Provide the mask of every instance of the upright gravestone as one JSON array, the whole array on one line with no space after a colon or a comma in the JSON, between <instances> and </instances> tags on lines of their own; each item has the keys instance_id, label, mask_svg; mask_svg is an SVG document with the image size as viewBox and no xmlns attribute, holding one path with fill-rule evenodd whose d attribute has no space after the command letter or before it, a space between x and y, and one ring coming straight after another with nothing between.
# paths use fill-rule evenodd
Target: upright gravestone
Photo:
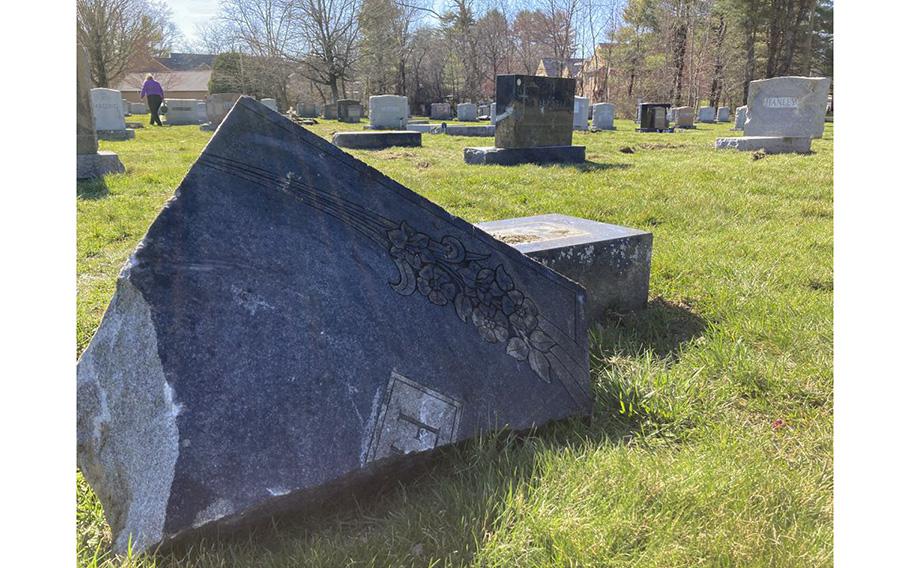
<instances>
[{"instance_id":1,"label":"upright gravestone","mask_svg":"<svg viewBox=\"0 0 910 568\"><path fill-rule=\"evenodd\" d=\"M403 129L407 126L409 113L407 97L396 95L376 95L369 98L369 127L372 129Z\"/></svg>"},{"instance_id":2,"label":"upright gravestone","mask_svg":"<svg viewBox=\"0 0 910 568\"><path fill-rule=\"evenodd\" d=\"M496 108L496 104L495 102L490 104L490 123L494 125L496 124L497 117L496 115L497 111Z\"/></svg>"},{"instance_id":3,"label":"upright gravestone","mask_svg":"<svg viewBox=\"0 0 910 568\"><path fill-rule=\"evenodd\" d=\"M128 100L124 99L122 99L122 107L124 116L128 116L132 114L130 104Z\"/></svg>"},{"instance_id":4,"label":"upright gravestone","mask_svg":"<svg viewBox=\"0 0 910 568\"><path fill-rule=\"evenodd\" d=\"M91 84L90 71L87 55L83 47L77 47L77 179L89 179L99 177L109 173L123 173L124 168L116 153L109 151L99 151L96 135L91 92Z\"/></svg>"},{"instance_id":5,"label":"upright gravestone","mask_svg":"<svg viewBox=\"0 0 910 568\"><path fill-rule=\"evenodd\" d=\"M731 148L746 151L763 150L767 153L782 153L786 152L805 153L811 151L811 139L821 137L824 130L824 121L830 78L816 77L817 78L788 76L752 81L749 86L743 137L717 138L715 148Z\"/></svg>"},{"instance_id":6,"label":"upright gravestone","mask_svg":"<svg viewBox=\"0 0 910 568\"><path fill-rule=\"evenodd\" d=\"M470 164L488 164L511 165L525 163L583 163L585 159L585 146L572 146L575 79L522 75L499 75L496 79L496 106L495 147L464 148L464 161Z\"/></svg>"},{"instance_id":7,"label":"upright gravestone","mask_svg":"<svg viewBox=\"0 0 910 568\"><path fill-rule=\"evenodd\" d=\"M636 130L639 132L673 132L674 128L670 126L670 122L668 116L670 107L670 103L653 103L647 102L638 104L637 117L640 126Z\"/></svg>"},{"instance_id":8,"label":"upright gravestone","mask_svg":"<svg viewBox=\"0 0 910 568\"><path fill-rule=\"evenodd\" d=\"M575 130L588 131L589 100L585 97L581 97L575 96L573 104L573 129Z\"/></svg>"},{"instance_id":9,"label":"upright gravestone","mask_svg":"<svg viewBox=\"0 0 910 568\"><path fill-rule=\"evenodd\" d=\"M274 111L278 112L277 100L273 98L262 98L261 102L264 106Z\"/></svg>"},{"instance_id":10,"label":"upright gravestone","mask_svg":"<svg viewBox=\"0 0 910 568\"><path fill-rule=\"evenodd\" d=\"M484 119L484 117L489 117L490 113L490 104L482 104L478 106L477 110L478 116L478 120Z\"/></svg>"},{"instance_id":11,"label":"upright gravestone","mask_svg":"<svg viewBox=\"0 0 910 568\"><path fill-rule=\"evenodd\" d=\"M313 134L244 97L235 105L121 271L114 296L77 369L77 454L79 467L101 501L111 527L115 551L142 551L189 536L197 529L214 530L349 493L429 451L506 427L521 430L567 417L591 415L584 288L457 217Z\"/></svg>"},{"instance_id":12,"label":"upright gravestone","mask_svg":"<svg viewBox=\"0 0 910 568\"><path fill-rule=\"evenodd\" d=\"M131 114L150 114L146 103L142 102L137 103L130 103L130 110Z\"/></svg>"},{"instance_id":13,"label":"upright gravestone","mask_svg":"<svg viewBox=\"0 0 910 568\"><path fill-rule=\"evenodd\" d=\"M698 121L704 123L714 123L716 120L716 109L711 106L706 106L704 107L699 107L698 112Z\"/></svg>"},{"instance_id":14,"label":"upright gravestone","mask_svg":"<svg viewBox=\"0 0 910 568\"><path fill-rule=\"evenodd\" d=\"M206 111L208 122L200 128L206 130L213 130L219 126L229 111L240 97L240 93L219 93L210 95L206 99Z\"/></svg>"},{"instance_id":15,"label":"upright gravestone","mask_svg":"<svg viewBox=\"0 0 910 568\"><path fill-rule=\"evenodd\" d=\"M202 124L207 122L207 106L205 101L201 100L197 100L195 105L196 109L196 117L197 123Z\"/></svg>"},{"instance_id":16,"label":"upright gravestone","mask_svg":"<svg viewBox=\"0 0 910 568\"><path fill-rule=\"evenodd\" d=\"M114 89L100 88L92 88L91 93L91 100L94 117L96 134L99 139L112 140L125 140L134 138L135 134L134 130L126 128L120 91Z\"/></svg>"},{"instance_id":17,"label":"upright gravestone","mask_svg":"<svg viewBox=\"0 0 910 568\"><path fill-rule=\"evenodd\" d=\"M477 120L477 105L473 103L459 103L456 108L456 113L458 121L470 121L472 122Z\"/></svg>"},{"instance_id":18,"label":"upright gravestone","mask_svg":"<svg viewBox=\"0 0 910 568\"><path fill-rule=\"evenodd\" d=\"M338 118L337 109L337 103L325 103L322 108L322 115L324 119L334 120Z\"/></svg>"},{"instance_id":19,"label":"upright gravestone","mask_svg":"<svg viewBox=\"0 0 910 568\"><path fill-rule=\"evenodd\" d=\"M433 120L448 120L452 118L451 104L447 103L431 103L430 118Z\"/></svg>"},{"instance_id":20,"label":"upright gravestone","mask_svg":"<svg viewBox=\"0 0 910 568\"><path fill-rule=\"evenodd\" d=\"M197 102L201 102L194 99L166 99L168 110L166 117L167 124L174 125L181 125L200 124L200 119Z\"/></svg>"},{"instance_id":21,"label":"upright gravestone","mask_svg":"<svg viewBox=\"0 0 910 568\"><path fill-rule=\"evenodd\" d=\"M745 105L736 108L733 130L743 130L745 123L746 115L748 107Z\"/></svg>"},{"instance_id":22,"label":"upright gravestone","mask_svg":"<svg viewBox=\"0 0 910 568\"><path fill-rule=\"evenodd\" d=\"M716 117L717 122L730 122L730 108L725 106L717 108L717 119Z\"/></svg>"},{"instance_id":23,"label":"upright gravestone","mask_svg":"<svg viewBox=\"0 0 910 568\"><path fill-rule=\"evenodd\" d=\"M593 105L592 118L592 127L598 130L615 130L614 123L615 108L613 104L609 103L598 103Z\"/></svg>"},{"instance_id":24,"label":"upright gravestone","mask_svg":"<svg viewBox=\"0 0 910 568\"><path fill-rule=\"evenodd\" d=\"M671 108L672 114L672 119L675 123L675 128L690 129L695 128L694 122L695 118L695 111L693 107L687 106L675 107Z\"/></svg>"},{"instance_id":25,"label":"upright gravestone","mask_svg":"<svg viewBox=\"0 0 910 568\"><path fill-rule=\"evenodd\" d=\"M342 122L353 123L359 122L363 114L362 110L362 106L359 101L350 99L337 100L337 119Z\"/></svg>"},{"instance_id":26,"label":"upright gravestone","mask_svg":"<svg viewBox=\"0 0 910 568\"><path fill-rule=\"evenodd\" d=\"M318 112L317 107L315 103L298 103L296 107L296 111L299 116L305 118L315 118L318 116Z\"/></svg>"}]
</instances>

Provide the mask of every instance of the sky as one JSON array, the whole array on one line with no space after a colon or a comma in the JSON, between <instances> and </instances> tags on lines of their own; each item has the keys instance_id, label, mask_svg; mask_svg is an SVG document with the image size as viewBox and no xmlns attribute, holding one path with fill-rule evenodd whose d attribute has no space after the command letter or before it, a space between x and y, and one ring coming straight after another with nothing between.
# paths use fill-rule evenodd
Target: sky
<instances>
[{"instance_id":1,"label":"sky","mask_svg":"<svg viewBox=\"0 0 910 568\"><path fill-rule=\"evenodd\" d=\"M197 38L195 31L196 24L201 24L209 21L217 15L219 0L167 0L173 15L173 20L183 35L187 42L194 42Z\"/></svg>"}]
</instances>

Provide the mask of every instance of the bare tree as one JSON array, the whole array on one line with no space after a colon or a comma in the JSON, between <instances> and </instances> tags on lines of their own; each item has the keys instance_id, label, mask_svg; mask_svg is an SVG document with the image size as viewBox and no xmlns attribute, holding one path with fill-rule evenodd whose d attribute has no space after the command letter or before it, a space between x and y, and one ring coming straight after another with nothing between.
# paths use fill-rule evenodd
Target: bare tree
<instances>
[{"instance_id":1,"label":"bare tree","mask_svg":"<svg viewBox=\"0 0 910 568\"><path fill-rule=\"evenodd\" d=\"M356 58L356 45L359 34L358 16L360 0L292 0L295 6L294 15L294 49L289 55L302 64L303 73L313 81L327 87L333 101L339 99L339 94L345 95L345 82L353 78L353 68Z\"/></svg>"}]
</instances>

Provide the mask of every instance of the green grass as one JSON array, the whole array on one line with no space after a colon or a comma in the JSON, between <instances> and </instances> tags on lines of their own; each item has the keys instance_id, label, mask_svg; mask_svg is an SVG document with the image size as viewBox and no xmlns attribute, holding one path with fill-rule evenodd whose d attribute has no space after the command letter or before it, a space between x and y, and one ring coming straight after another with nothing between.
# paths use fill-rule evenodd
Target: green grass
<instances>
[{"instance_id":1,"label":"green grass","mask_svg":"<svg viewBox=\"0 0 910 568\"><path fill-rule=\"evenodd\" d=\"M631 121L617 120L617 132L575 133L575 143L587 146L589 164L582 167L464 166L461 155L464 146L492 145L492 139L423 135L424 147L351 152L407 186L471 222L555 212L653 231L654 246L649 309L637 315L612 318L592 336L593 420L559 424L522 437L490 436L447 451L418 477L315 518L286 516L233 537L206 541L171 555L115 557L109 552L110 536L99 502L78 473L77 538L79 565L196 566L825 566L833 563L833 329L833 128L830 124L810 155L777 155L756 159L749 153L713 150L714 137L728 135L730 124L707 125L673 134L638 134ZM118 152L128 172L78 187L78 354L86 347L113 293L117 272L211 135L189 126L138 130L134 141L103 143L102 148ZM312 129L324 137L350 126L325 120Z\"/></svg>"}]
</instances>

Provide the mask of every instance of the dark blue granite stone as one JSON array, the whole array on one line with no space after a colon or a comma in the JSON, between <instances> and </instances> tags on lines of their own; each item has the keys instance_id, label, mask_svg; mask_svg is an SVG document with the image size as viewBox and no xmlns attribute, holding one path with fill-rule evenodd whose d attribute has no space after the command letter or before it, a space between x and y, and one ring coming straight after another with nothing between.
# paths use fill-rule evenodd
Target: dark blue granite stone
<instances>
[{"instance_id":1,"label":"dark blue granite stone","mask_svg":"<svg viewBox=\"0 0 910 568\"><path fill-rule=\"evenodd\" d=\"M422 145L422 136L420 132L383 130L368 130L357 132L338 132L333 135L333 144L340 147L356 149L381 149L395 146L418 147Z\"/></svg>"},{"instance_id":2,"label":"dark blue granite stone","mask_svg":"<svg viewBox=\"0 0 910 568\"><path fill-rule=\"evenodd\" d=\"M117 291L137 289L148 308L168 394L173 399L179 443L160 536L149 528L140 548L199 528L252 516L355 476L368 476L372 468L409 460L403 454L423 452L501 427L524 429L574 415L588 415L591 409L584 291L580 286L462 220L248 97L239 99L152 226L122 274ZM93 357L93 368L80 369L80 384L112 390L109 375L134 363L127 357L101 368L101 355L116 352L110 338L129 339L129 328L104 330L118 302L117 294L84 358ZM110 393L96 417L106 429L126 428L132 408ZM99 425L80 398L80 429ZM79 455L83 471L96 471L97 455ZM103 502L108 511L130 509L130 503ZM113 532L129 530L121 518ZM129 474L122 474L116 483L130 484ZM80 431L81 441L93 433Z\"/></svg>"},{"instance_id":3,"label":"dark blue granite stone","mask_svg":"<svg viewBox=\"0 0 910 568\"><path fill-rule=\"evenodd\" d=\"M479 223L478 227L515 247L516 249L584 286L587 292L586 315L589 326L602 319L607 312L630 312L647 306L653 235L640 230L557 214L544 215Z\"/></svg>"}]
</instances>

